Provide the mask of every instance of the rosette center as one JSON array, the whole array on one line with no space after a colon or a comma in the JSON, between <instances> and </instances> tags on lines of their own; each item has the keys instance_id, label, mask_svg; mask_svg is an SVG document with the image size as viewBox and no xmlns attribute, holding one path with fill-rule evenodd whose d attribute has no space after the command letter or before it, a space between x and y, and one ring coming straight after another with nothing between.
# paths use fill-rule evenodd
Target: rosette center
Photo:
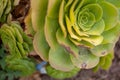
<instances>
[{"instance_id":1,"label":"rosette center","mask_svg":"<svg viewBox=\"0 0 120 80\"><path fill-rule=\"evenodd\" d=\"M78 13L77 22L78 26L84 31L90 30L93 25L94 25L95 21L95 17L93 13L89 12L89 10L88 9L84 9Z\"/></svg>"}]
</instances>

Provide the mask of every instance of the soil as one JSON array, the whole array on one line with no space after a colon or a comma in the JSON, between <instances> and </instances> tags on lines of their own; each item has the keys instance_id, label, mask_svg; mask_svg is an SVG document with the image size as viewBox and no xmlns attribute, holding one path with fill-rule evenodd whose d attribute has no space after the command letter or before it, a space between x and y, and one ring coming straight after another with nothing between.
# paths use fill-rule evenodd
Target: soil
<instances>
[{"instance_id":1,"label":"soil","mask_svg":"<svg viewBox=\"0 0 120 80\"><path fill-rule=\"evenodd\" d=\"M95 73L91 70L81 70L76 76L72 78L66 79L64 80L120 80L120 39L119 39L115 46L115 57L113 61L113 63L111 67L108 71L100 70L99 71ZM28 4L30 4L29 0L20 0L20 4L17 6L16 6L12 12L13 16L13 20L16 20L20 22L23 28L25 27L24 23L24 19L28 12L30 5ZM54 79L47 75L40 75L39 73L35 73L37 74L32 75L32 78L31 76L26 78L22 78L19 80L56 80L58 79Z\"/></svg>"}]
</instances>

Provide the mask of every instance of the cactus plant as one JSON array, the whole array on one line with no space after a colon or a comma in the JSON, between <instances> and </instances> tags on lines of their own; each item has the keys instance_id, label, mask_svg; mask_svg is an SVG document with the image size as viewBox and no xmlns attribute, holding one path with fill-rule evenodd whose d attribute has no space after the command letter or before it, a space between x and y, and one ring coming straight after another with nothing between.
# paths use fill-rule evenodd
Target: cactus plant
<instances>
[{"instance_id":1,"label":"cactus plant","mask_svg":"<svg viewBox=\"0 0 120 80\"><path fill-rule=\"evenodd\" d=\"M47 68L48 74L52 76L53 77L58 78L60 77L56 77L56 73L52 74L52 72L57 72L62 71L60 72L67 73L65 72L71 73L73 69L77 72L80 70L76 70L76 68L83 69L89 69L98 67L98 66L104 69L110 68L109 67L113 58L113 48L118 38L120 31L120 26L119 15L120 17L119 7L117 3L117 0L115 0L115 2L111 0L35 0L37 1L31 0L31 12L30 10L31 17L30 15L28 19L28 23L26 19L26 24L31 24L33 28L35 33L33 42L34 48L38 55L45 61L49 63L48 66L52 67L51 68ZM64 78L66 77L62 77L60 78Z\"/></svg>"}]
</instances>

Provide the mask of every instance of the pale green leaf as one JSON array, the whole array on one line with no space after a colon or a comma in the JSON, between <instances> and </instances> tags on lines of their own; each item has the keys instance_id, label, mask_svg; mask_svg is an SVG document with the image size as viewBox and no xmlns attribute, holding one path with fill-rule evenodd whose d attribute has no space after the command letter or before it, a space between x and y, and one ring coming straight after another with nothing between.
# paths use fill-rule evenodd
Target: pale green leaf
<instances>
[{"instance_id":1,"label":"pale green leaf","mask_svg":"<svg viewBox=\"0 0 120 80\"><path fill-rule=\"evenodd\" d=\"M70 57L70 53L67 52L63 47L59 46L54 49L51 48L49 52L49 62L51 66L57 70L66 71L64 72L71 71L74 67L74 66L71 61Z\"/></svg>"},{"instance_id":2,"label":"pale green leaf","mask_svg":"<svg viewBox=\"0 0 120 80\"><path fill-rule=\"evenodd\" d=\"M102 6L103 12L103 19L105 23L105 30L108 30L114 27L118 22L118 18L119 14L118 16L119 12L118 14L118 9L113 5L107 2L104 1L100 3L101 8Z\"/></svg>"},{"instance_id":3,"label":"pale green leaf","mask_svg":"<svg viewBox=\"0 0 120 80\"><path fill-rule=\"evenodd\" d=\"M35 0L37 1L31 0L31 7L32 11L31 16L32 20L33 28L35 31L38 31L42 28L44 28L43 25L44 27L45 22L45 18L47 11L48 4L48 0ZM39 27L39 25L40 25L40 26ZM42 27L41 27L41 26L42 26Z\"/></svg>"},{"instance_id":4,"label":"pale green leaf","mask_svg":"<svg viewBox=\"0 0 120 80\"><path fill-rule=\"evenodd\" d=\"M114 45L110 43L106 43L108 44L101 44L97 46L95 46L95 47L91 49L92 54L96 55L94 56L100 56L98 57L103 56L105 56L106 55L113 50L113 47Z\"/></svg>"},{"instance_id":5,"label":"pale green leaf","mask_svg":"<svg viewBox=\"0 0 120 80\"><path fill-rule=\"evenodd\" d=\"M99 57L95 56L86 48L80 47L79 54L79 56L77 58L72 55L71 54L71 59L74 65L79 68L88 69L95 67L99 62Z\"/></svg>"},{"instance_id":6,"label":"pale green leaf","mask_svg":"<svg viewBox=\"0 0 120 80\"><path fill-rule=\"evenodd\" d=\"M36 33L34 37L33 44L34 48L37 53L43 60L48 61L49 47L49 46L46 41L45 39L44 32L41 32L44 30L40 30L40 31Z\"/></svg>"},{"instance_id":7,"label":"pale green leaf","mask_svg":"<svg viewBox=\"0 0 120 80\"><path fill-rule=\"evenodd\" d=\"M59 79L63 79L72 77L76 75L80 69L78 68L74 68L73 70L66 72L58 70L55 69L48 65L46 68L47 74L54 78Z\"/></svg>"}]
</instances>

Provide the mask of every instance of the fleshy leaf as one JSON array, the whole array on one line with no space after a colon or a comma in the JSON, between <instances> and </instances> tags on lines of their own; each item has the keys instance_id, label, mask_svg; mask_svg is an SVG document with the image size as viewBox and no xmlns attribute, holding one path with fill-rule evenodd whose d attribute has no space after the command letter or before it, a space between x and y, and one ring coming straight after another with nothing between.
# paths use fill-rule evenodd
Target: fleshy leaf
<instances>
[{"instance_id":1,"label":"fleshy leaf","mask_svg":"<svg viewBox=\"0 0 120 80\"><path fill-rule=\"evenodd\" d=\"M49 16L51 18L58 18L59 14L60 4L62 1L63 0L50 0L48 1L48 5L47 16Z\"/></svg>"},{"instance_id":2,"label":"fleshy leaf","mask_svg":"<svg viewBox=\"0 0 120 80\"><path fill-rule=\"evenodd\" d=\"M103 58L105 58L105 62L104 65L101 65L101 68L107 70L109 69L112 63L113 57L114 57L113 53L110 53Z\"/></svg>"},{"instance_id":3,"label":"fleshy leaf","mask_svg":"<svg viewBox=\"0 0 120 80\"><path fill-rule=\"evenodd\" d=\"M2 17L4 10L8 2L7 0L1 0L0 5L0 19Z\"/></svg>"},{"instance_id":4,"label":"fleshy leaf","mask_svg":"<svg viewBox=\"0 0 120 80\"><path fill-rule=\"evenodd\" d=\"M94 36L86 37L82 37L81 39L92 44L96 46L102 43L103 39L103 36L99 35L101 36Z\"/></svg>"},{"instance_id":5,"label":"fleshy leaf","mask_svg":"<svg viewBox=\"0 0 120 80\"><path fill-rule=\"evenodd\" d=\"M71 59L74 65L79 68L88 69L95 67L99 62L99 57L95 56L88 50L87 49L87 48L80 47L79 56L77 58L71 55Z\"/></svg>"},{"instance_id":6,"label":"fleshy leaf","mask_svg":"<svg viewBox=\"0 0 120 80\"><path fill-rule=\"evenodd\" d=\"M23 43L23 38L20 32L19 31L16 27L13 27L13 28L15 32L16 41L21 42L19 43Z\"/></svg>"},{"instance_id":7,"label":"fleshy leaf","mask_svg":"<svg viewBox=\"0 0 120 80\"><path fill-rule=\"evenodd\" d=\"M14 6L16 6L13 4L17 1L19 2L19 0L4 0L0 0L0 22L4 23L2 22L6 22L10 23L8 21L10 20L11 22L10 16L11 14L10 13Z\"/></svg>"},{"instance_id":8,"label":"fleshy leaf","mask_svg":"<svg viewBox=\"0 0 120 80\"><path fill-rule=\"evenodd\" d=\"M58 43L57 44L56 36L55 32L57 32L57 29L59 26L60 28L58 19L59 15L59 11L61 0L49 0L47 13L45 23L45 27L44 28L46 41L47 41L50 47L54 49Z\"/></svg>"},{"instance_id":9,"label":"fleshy leaf","mask_svg":"<svg viewBox=\"0 0 120 80\"><path fill-rule=\"evenodd\" d=\"M93 4L97 2L97 0L81 0L76 8L75 13L79 11L80 8L85 6L89 4L92 4L93 2ZM79 1L80 0L78 0L78 1Z\"/></svg>"},{"instance_id":10,"label":"fleshy leaf","mask_svg":"<svg viewBox=\"0 0 120 80\"><path fill-rule=\"evenodd\" d=\"M105 58L104 57L100 57L99 65L102 66L105 64Z\"/></svg>"},{"instance_id":11,"label":"fleshy leaf","mask_svg":"<svg viewBox=\"0 0 120 80\"><path fill-rule=\"evenodd\" d=\"M70 55L63 47L59 46L54 49L51 48L49 52L49 62L51 66L57 70L66 71L64 72L71 71L74 67L74 66L71 61L70 56Z\"/></svg>"},{"instance_id":12,"label":"fleshy leaf","mask_svg":"<svg viewBox=\"0 0 120 80\"><path fill-rule=\"evenodd\" d=\"M78 57L79 48L78 50L77 46L74 45L68 38L69 37L64 38L64 37L61 30L59 29L58 28L56 35L57 40L60 45L64 47L67 51L76 57L77 55Z\"/></svg>"},{"instance_id":13,"label":"fleshy leaf","mask_svg":"<svg viewBox=\"0 0 120 80\"><path fill-rule=\"evenodd\" d=\"M7 1L7 4L5 8L6 8L4 14L6 14L10 13L10 12L12 8L12 2L13 1L9 0L8 1L6 0Z\"/></svg>"},{"instance_id":14,"label":"fleshy leaf","mask_svg":"<svg viewBox=\"0 0 120 80\"><path fill-rule=\"evenodd\" d=\"M93 45L88 42L81 40L83 41L78 41L74 39L73 40L70 36L69 38L71 41L72 42L76 45L79 46L91 48L95 46Z\"/></svg>"},{"instance_id":15,"label":"fleshy leaf","mask_svg":"<svg viewBox=\"0 0 120 80\"><path fill-rule=\"evenodd\" d=\"M99 20L101 21L96 22L92 28L88 31L84 32L87 34L92 35L101 35L101 33L103 33L105 26L105 24L103 20Z\"/></svg>"},{"instance_id":16,"label":"fleshy leaf","mask_svg":"<svg viewBox=\"0 0 120 80\"><path fill-rule=\"evenodd\" d=\"M72 26L75 22L76 21L74 12L76 5L78 1L78 0L72 2L74 3L69 7L71 7L70 10L69 14L70 20L72 24Z\"/></svg>"},{"instance_id":17,"label":"fleshy leaf","mask_svg":"<svg viewBox=\"0 0 120 80\"><path fill-rule=\"evenodd\" d=\"M103 10L103 19L105 23L105 30L108 30L112 28L117 24L119 15L118 14L118 9L113 5L107 2L104 1L100 3L101 6Z\"/></svg>"},{"instance_id":18,"label":"fleshy leaf","mask_svg":"<svg viewBox=\"0 0 120 80\"><path fill-rule=\"evenodd\" d=\"M110 2L110 3L115 5L116 7L120 8L120 3L119 5L120 1L120 0L105 0L109 2Z\"/></svg>"},{"instance_id":19,"label":"fleshy leaf","mask_svg":"<svg viewBox=\"0 0 120 80\"><path fill-rule=\"evenodd\" d=\"M85 6L84 5L83 10L84 8L89 10L89 12L93 13L95 17L96 21L98 21L102 18L103 12L103 11L100 5L98 4L89 4Z\"/></svg>"},{"instance_id":20,"label":"fleshy leaf","mask_svg":"<svg viewBox=\"0 0 120 80\"><path fill-rule=\"evenodd\" d=\"M88 36L86 37L90 36L86 33L80 30L81 29L77 26L73 26L73 28L77 35L82 36Z\"/></svg>"},{"instance_id":21,"label":"fleshy leaf","mask_svg":"<svg viewBox=\"0 0 120 80\"><path fill-rule=\"evenodd\" d=\"M105 70L108 70L110 67L112 63L113 57L114 59L114 54L111 52L109 53L105 56L100 57L100 60L97 66L93 68L93 71L96 71L94 72L98 71L99 68L101 68Z\"/></svg>"},{"instance_id":22,"label":"fleshy leaf","mask_svg":"<svg viewBox=\"0 0 120 80\"><path fill-rule=\"evenodd\" d=\"M48 61L48 59L49 47L45 39L44 32L41 32L44 30L40 30L40 31L36 33L34 37L33 44L34 48L37 53L43 60Z\"/></svg>"},{"instance_id":23,"label":"fleshy leaf","mask_svg":"<svg viewBox=\"0 0 120 80\"><path fill-rule=\"evenodd\" d=\"M44 24L45 24L45 17L47 12L48 0L35 0L37 1L31 0L31 7L32 11L31 15L33 27L35 31L38 31L42 28L43 28ZM40 26L39 27L39 25L40 25ZM41 26L42 26L42 27L41 27Z\"/></svg>"},{"instance_id":24,"label":"fleshy leaf","mask_svg":"<svg viewBox=\"0 0 120 80\"><path fill-rule=\"evenodd\" d=\"M72 28L73 25L72 24L68 17L69 16L64 17L66 18L66 23L68 32L71 37L71 38L76 39L80 41L81 40L80 37L74 34Z\"/></svg>"},{"instance_id":25,"label":"fleshy leaf","mask_svg":"<svg viewBox=\"0 0 120 80\"><path fill-rule=\"evenodd\" d=\"M58 20L57 19L53 19L48 17L46 17L46 21L45 26L44 28L46 41L47 41L50 47L54 49L58 43L57 42L56 35L57 29L59 26Z\"/></svg>"},{"instance_id":26,"label":"fleshy leaf","mask_svg":"<svg viewBox=\"0 0 120 80\"><path fill-rule=\"evenodd\" d=\"M102 43L111 43L116 42L120 33L120 23L119 23L111 29L102 33L102 34L104 38Z\"/></svg>"},{"instance_id":27,"label":"fleshy leaf","mask_svg":"<svg viewBox=\"0 0 120 80\"><path fill-rule=\"evenodd\" d=\"M80 69L79 68L75 68L72 70L68 72L60 71L55 69L48 65L46 68L47 74L54 78L59 79L63 79L75 76L79 71Z\"/></svg>"},{"instance_id":28,"label":"fleshy leaf","mask_svg":"<svg viewBox=\"0 0 120 80\"><path fill-rule=\"evenodd\" d=\"M25 76L30 75L35 72L35 64L32 62L33 61L27 58L23 59L19 58L21 59L17 58L14 58L9 61L9 59L5 61L8 63L9 66L7 67L12 70L16 70L21 72L22 74L20 75Z\"/></svg>"},{"instance_id":29,"label":"fleshy leaf","mask_svg":"<svg viewBox=\"0 0 120 80\"><path fill-rule=\"evenodd\" d=\"M83 31L87 31L91 29L91 28L94 24L96 21L94 14L90 12L86 9L85 8L86 11L83 10L79 13L78 17L78 21L77 22L79 26Z\"/></svg>"},{"instance_id":30,"label":"fleshy leaf","mask_svg":"<svg viewBox=\"0 0 120 80\"><path fill-rule=\"evenodd\" d=\"M10 36L14 41L15 39L14 35L15 37L15 33L14 29L5 24L3 26L2 24L1 30L2 30L4 34L5 31L5 34L10 35Z\"/></svg>"},{"instance_id":31,"label":"fleshy leaf","mask_svg":"<svg viewBox=\"0 0 120 80\"><path fill-rule=\"evenodd\" d=\"M101 66L103 66L105 63L105 58L104 57L100 57L100 61L99 61L98 65L91 69L95 72L97 72Z\"/></svg>"},{"instance_id":32,"label":"fleshy leaf","mask_svg":"<svg viewBox=\"0 0 120 80\"><path fill-rule=\"evenodd\" d=\"M109 43L107 44L101 44L97 46L95 46L95 47L91 49L92 54L96 55L94 56L100 56L98 57L103 56L104 56L108 54L108 52L111 52L113 48L113 44Z\"/></svg>"},{"instance_id":33,"label":"fleshy leaf","mask_svg":"<svg viewBox=\"0 0 120 80\"><path fill-rule=\"evenodd\" d=\"M60 6L59 15L59 23L61 28L65 38L67 35L66 29L64 23L64 4L65 4L64 0L62 0L62 2Z\"/></svg>"},{"instance_id":34,"label":"fleshy leaf","mask_svg":"<svg viewBox=\"0 0 120 80\"><path fill-rule=\"evenodd\" d=\"M23 57L27 55L29 53L25 53L27 52L25 51L23 45L21 43L17 42L16 43L16 44L18 48L20 53Z\"/></svg>"}]
</instances>

